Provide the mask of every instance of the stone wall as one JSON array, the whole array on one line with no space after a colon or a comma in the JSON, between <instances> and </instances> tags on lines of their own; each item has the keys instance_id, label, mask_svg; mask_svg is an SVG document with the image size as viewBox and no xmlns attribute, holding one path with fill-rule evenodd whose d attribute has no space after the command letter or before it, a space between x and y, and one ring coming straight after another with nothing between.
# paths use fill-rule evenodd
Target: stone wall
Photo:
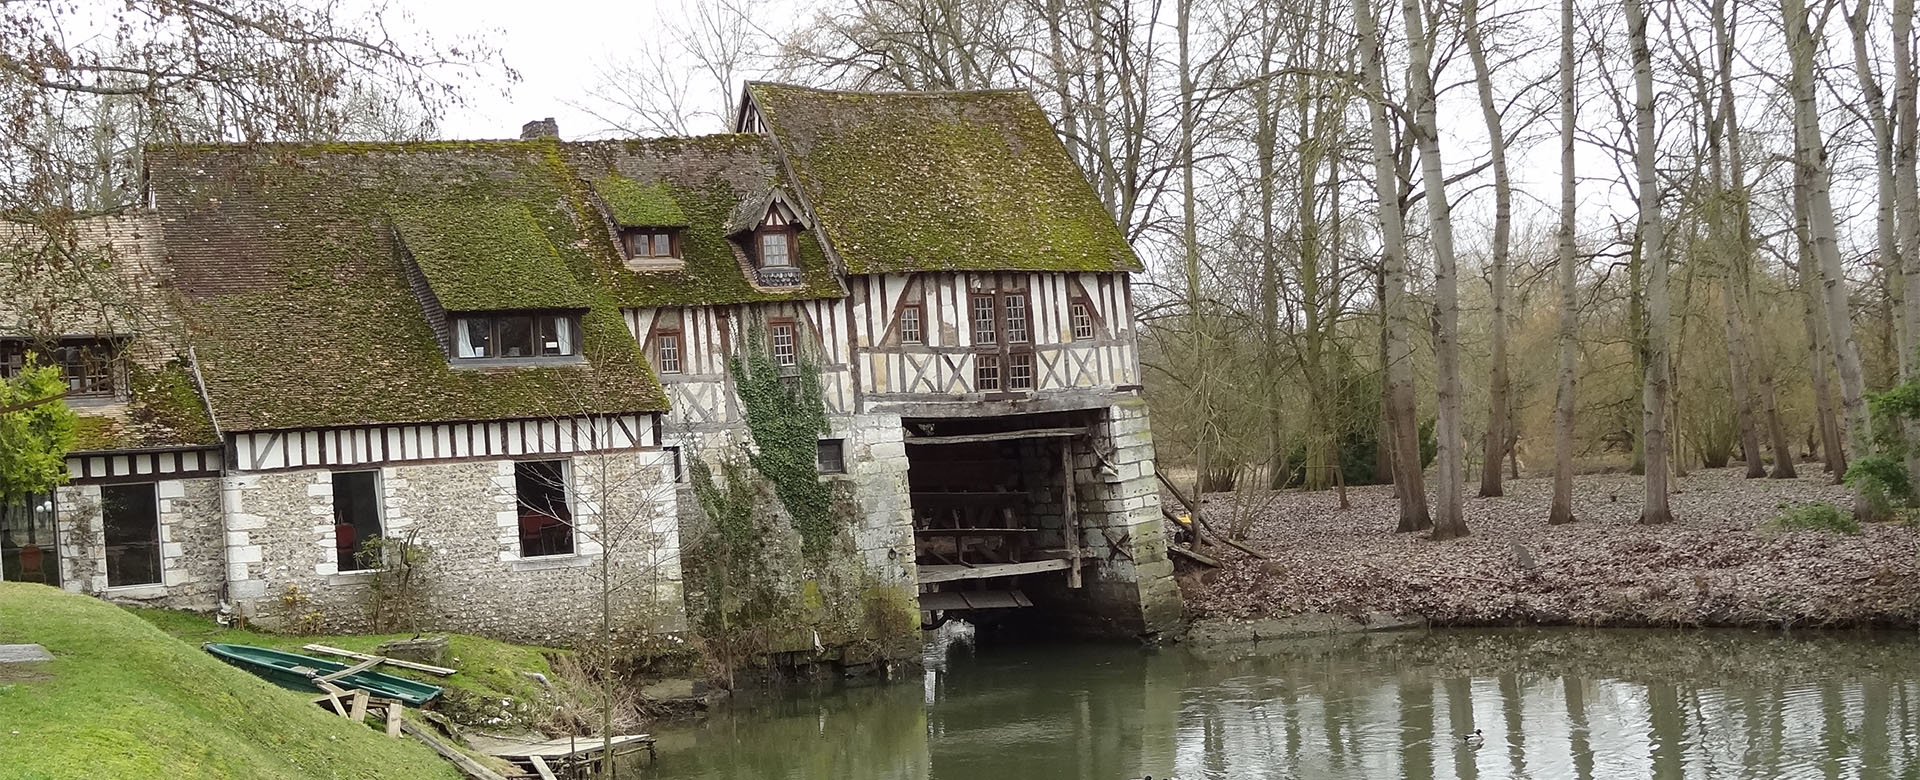
<instances>
[{"instance_id":1,"label":"stone wall","mask_svg":"<svg viewBox=\"0 0 1920 780\"><path fill-rule=\"evenodd\" d=\"M809 654L856 662L881 657L903 658L914 653L919 641L911 510L907 486L907 460L899 416L883 415L830 415L830 431L821 438L842 440L846 473L820 475L836 489L836 520L842 524L826 561L807 561L801 552L801 539L770 486L762 486L754 513L761 532L762 560L758 573L784 608L762 628L776 635L771 651ZM702 458L721 480L721 463L729 458L745 461L752 438L742 429L736 432L683 432L671 441L685 447L686 458ZM680 521L690 549L696 549L712 526L689 483L681 485ZM695 582L688 609L699 613L707 607Z\"/></svg>"},{"instance_id":2,"label":"stone wall","mask_svg":"<svg viewBox=\"0 0 1920 780\"><path fill-rule=\"evenodd\" d=\"M1074 451L1076 498L1082 538L1091 555L1080 590L1048 589L1030 593L1051 615L1084 631L1156 638L1176 631L1183 617L1183 607L1167 552L1147 409L1143 400L1129 399L1111 405L1093 428L1092 449L1076 440Z\"/></svg>"},{"instance_id":3,"label":"stone wall","mask_svg":"<svg viewBox=\"0 0 1920 780\"><path fill-rule=\"evenodd\" d=\"M162 582L155 584L110 587L107 578L105 539L100 517L101 487L97 484L64 485L55 492L62 581L67 590L100 596L118 602L207 612L218 607L224 583L220 558L222 542L219 480L213 478L158 480L155 485L160 530Z\"/></svg>"},{"instance_id":4,"label":"stone wall","mask_svg":"<svg viewBox=\"0 0 1920 780\"><path fill-rule=\"evenodd\" d=\"M678 534L670 457L659 450L582 455L566 459L576 533L574 554L523 558L519 548L513 460L490 460L380 467L383 530L389 538L411 537L425 549L423 627L534 642L560 642L597 629L604 557L611 547L612 580L623 585L614 598L618 626L659 631L684 630ZM269 624L289 621L283 600L289 586L299 588L328 630L372 629L373 572L340 572L334 547L332 472L321 470L230 475L228 559L234 594L253 618Z\"/></svg>"}]
</instances>

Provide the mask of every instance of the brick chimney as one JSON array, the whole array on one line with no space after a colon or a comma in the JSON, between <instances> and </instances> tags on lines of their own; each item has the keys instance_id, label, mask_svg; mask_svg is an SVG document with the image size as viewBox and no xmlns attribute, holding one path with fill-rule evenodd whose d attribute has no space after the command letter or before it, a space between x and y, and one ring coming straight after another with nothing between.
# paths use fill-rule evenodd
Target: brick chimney
<instances>
[{"instance_id":1,"label":"brick chimney","mask_svg":"<svg viewBox=\"0 0 1920 780\"><path fill-rule=\"evenodd\" d=\"M520 136L522 140L559 139L557 123L553 117L543 119L528 122L523 125Z\"/></svg>"}]
</instances>

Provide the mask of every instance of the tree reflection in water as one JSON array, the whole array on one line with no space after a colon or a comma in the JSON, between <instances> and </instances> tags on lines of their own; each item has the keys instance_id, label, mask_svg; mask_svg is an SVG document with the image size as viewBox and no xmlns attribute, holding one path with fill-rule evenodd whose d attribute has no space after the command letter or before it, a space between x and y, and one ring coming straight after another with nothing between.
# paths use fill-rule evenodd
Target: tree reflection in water
<instances>
[{"instance_id":1,"label":"tree reflection in water","mask_svg":"<svg viewBox=\"0 0 1920 780\"><path fill-rule=\"evenodd\" d=\"M1203 652L1053 644L957 649L932 663L921 685L910 682L739 702L699 724L660 728L660 761L643 776L692 780L746 779L997 780L1004 778L1115 780L1140 776L1261 780L1269 778L1535 778L1902 777L1920 774L1920 641L1906 636L1709 631L1508 629L1333 637ZM1459 738L1477 728L1486 738L1477 749Z\"/></svg>"}]
</instances>

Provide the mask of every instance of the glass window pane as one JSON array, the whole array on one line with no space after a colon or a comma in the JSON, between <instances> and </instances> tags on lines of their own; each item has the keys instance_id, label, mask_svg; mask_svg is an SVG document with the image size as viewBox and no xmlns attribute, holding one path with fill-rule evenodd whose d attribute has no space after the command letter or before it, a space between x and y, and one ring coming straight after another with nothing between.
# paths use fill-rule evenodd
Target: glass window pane
<instances>
[{"instance_id":1,"label":"glass window pane","mask_svg":"<svg viewBox=\"0 0 1920 780\"><path fill-rule=\"evenodd\" d=\"M571 335L571 318L564 316L549 316L540 318L541 331L540 354L544 356L564 356L574 354Z\"/></svg>"},{"instance_id":2,"label":"glass window pane","mask_svg":"<svg viewBox=\"0 0 1920 780\"><path fill-rule=\"evenodd\" d=\"M657 233L652 235L652 253L654 257L672 257L670 233Z\"/></svg>"},{"instance_id":3,"label":"glass window pane","mask_svg":"<svg viewBox=\"0 0 1920 780\"><path fill-rule=\"evenodd\" d=\"M102 486L102 517L107 563L108 587L160 583L161 579L161 558L155 485L151 483Z\"/></svg>"},{"instance_id":4,"label":"glass window pane","mask_svg":"<svg viewBox=\"0 0 1920 780\"><path fill-rule=\"evenodd\" d=\"M335 530L336 559L340 572L379 568L381 562L372 558L367 547L368 541L382 533L380 518L380 496L377 477L379 472L367 471L363 472L339 472L332 475Z\"/></svg>"},{"instance_id":5,"label":"glass window pane","mask_svg":"<svg viewBox=\"0 0 1920 780\"><path fill-rule=\"evenodd\" d=\"M62 584L59 571L59 557L56 536L56 508L52 494L40 494L25 497L10 504L0 504L0 580L30 582L58 587Z\"/></svg>"},{"instance_id":6,"label":"glass window pane","mask_svg":"<svg viewBox=\"0 0 1920 780\"><path fill-rule=\"evenodd\" d=\"M763 267L785 267L791 265L788 249L788 236L783 232L769 232L761 234L761 258Z\"/></svg>"},{"instance_id":7,"label":"glass window pane","mask_svg":"<svg viewBox=\"0 0 1920 780\"><path fill-rule=\"evenodd\" d=\"M461 358L483 358L492 356L490 337L490 321L485 318L462 318L456 321L456 355Z\"/></svg>"},{"instance_id":8,"label":"glass window pane","mask_svg":"<svg viewBox=\"0 0 1920 780\"><path fill-rule=\"evenodd\" d=\"M797 356L794 338L794 329L792 325L784 324L777 324L769 326L770 340L775 363L780 366L793 366L797 364Z\"/></svg>"},{"instance_id":9,"label":"glass window pane","mask_svg":"<svg viewBox=\"0 0 1920 780\"><path fill-rule=\"evenodd\" d=\"M520 551L523 557L570 554L575 551L564 465L561 461L531 461L515 463L516 489L519 518Z\"/></svg>"},{"instance_id":10,"label":"glass window pane","mask_svg":"<svg viewBox=\"0 0 1920 780\"><path fill-rule=\"evenodd\" d=\"M901 319L901 340L906 343L918 343L922 342L921 321L921 309L918 305L905 307L902 312Z\"/></svg>"},{"instance_id":11,"label":"glass window pane","mask_svg":"<svg viewBox=\"0 0 1920 780\"><path fill-rule=\"evenodd\" d=\"M656 368L663 373L680 373L679 338L678 334L659 334L656 338Z\"/></svg>"},{"instance_id":12,"label":"glass window pane","mask_svg":"<svg viewBox=\"0 0 1920 780\"><path fill-rule=\"evenodd\" d=\"M979 296L974 298L974 304L973 308L976 344L989 345L998 343L995 313L994 308L994 300L992 296Z\"/></svg>"},{"instance_id":13,"label":"glass window pane","mask_svg":"<svg viewBox=\"0 0 1920 780\"><path fill-rule=\"evenodd\" d=\"M499 318L499 343L497 347L497 354L502 357L525 357L534 355L534 318L526 316L510 316Z\"/></svg>"},{"instance_id":14,"label":"glass window pane","mask_svg":"<svg viewBox=\"0 0 1920 780\"><path fill-rule=\"evenodd\" d=\"M1027 314L1024 295L1007 295L1004 300L1006 319L1006 330L1008 343L1023 343L1027 341Z\"/></svg>"}]
</instances>

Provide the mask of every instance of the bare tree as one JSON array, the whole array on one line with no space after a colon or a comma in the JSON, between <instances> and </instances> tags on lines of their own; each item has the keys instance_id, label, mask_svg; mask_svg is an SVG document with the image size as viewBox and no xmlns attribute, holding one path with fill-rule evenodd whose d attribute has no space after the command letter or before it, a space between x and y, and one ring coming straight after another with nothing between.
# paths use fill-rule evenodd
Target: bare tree
<instances>
[{"instance_id":1,"label":"bare tree","mask_svg":"<svg viewBox=\"0 0 1920 780\"><path fill-rule=\"evenodd\" d=\"M1554 419L1555 469L1549 523L1554 525L1570 523L1576 519L1572 510L1572 459L1577 363L1576 337L1578 318L1577 263L1575 240L1577 183L1575 165L1576 116L1575 31L1574 0L1560 0L1559 132L1561 165L1559 223L1556 239L1556 263L1559 297L1556 349L1558 358Z\"/></svg>"},{"instance_id":2,"label":"bare tree","mask_svg":"<svg viewBox=\"0 0 1920 780\"><path fill-rule=\"evenodd\" d=\"M1425 530L1433 527L1425 493L1415 413L1411 345L1407 335L1406 243L1400 186L1390 128L1384 56L1371 0L1353 0L1369 109L1371 153L1381 229L1382 316L1385 321L1385 372L1394 466L1394 481L1400 508L1397 532Z\"/></svg>"},{"instance_id":3,"label":"bare tree","mask_svg":"<svg viewBox=\"0 0 1920 780\"><path fill-rule=\"evenodd\" d=\"M1489 408L1484 443L1479 495L1486 497L1503 495L1500 462L1508 444L1510 417L1508 394L1510 385L1507 351L1508 345L1508 269L1512 216L1512 189L1506 159L1507 138L1500 111L1495 102L1491 71L1484 43L1479 0L1464 0L1462 25L1472 65L1482 114L1488 133L1495 202L1495 218L1491 250L1490 286L1492 307L1490 328L1491 348L1488 394Z\"/></svg>"},{"instance_id":4,"label":"bare tree","mask_svg":"<svg viewBox=\"0 0 1920 780\"><path fill-rule=\"evenodd\" d=\"M1671 378L1669 363L1668 263L1661 211L1662 187L1656 168L1655 101L1651 56L1647 36L1648 19L1640 0L1624 0L1635 80L1635 157L1638 174L1639 238L1643 261L1649 269L1647 284L1647 340L1650 358L1646 369L1643 408L1643 440L1646 457L1644 505L1638 522L1644 524L1667 523L1673 520L1668 503L1669 453L1666 417Z\"/></svg>"},{"instance_id":5,"label":"bare tree","mask_svg":"<svg viewBox=\"0 0 1920 780\"><path fill-rule=\"evenodd\" d=\"M682 0L676 8L656 7L662 17L664 46L646 48L634 55L601 62L597 67L597 83L587 100L573 104L603 122L610 131L629 136L686 136L731 130L738 104L736 92L743 77L773 64L765 53L776 48L773 35L758 25L766 15L765 0Z\"/></svg>"}]
</instances>

